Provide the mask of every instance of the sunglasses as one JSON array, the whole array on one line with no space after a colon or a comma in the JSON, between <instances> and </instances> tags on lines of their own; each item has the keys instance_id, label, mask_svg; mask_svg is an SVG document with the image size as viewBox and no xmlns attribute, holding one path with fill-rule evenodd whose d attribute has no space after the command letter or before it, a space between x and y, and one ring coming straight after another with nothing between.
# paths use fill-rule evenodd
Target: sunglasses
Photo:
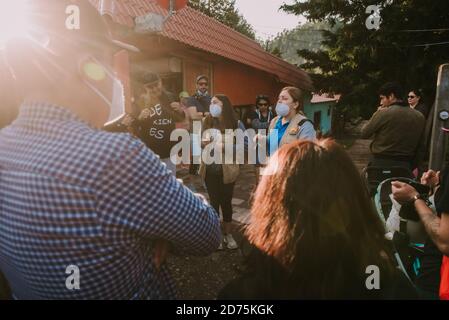
<instances>
[{"instance_id":1,"label":"sunglasses","mask_svg":"<svg viewBox=\"0 0 449 320\"><path fill-rule=\"evenodd\" d=\"M415 96L408 96L409 99L413 99L417 97Z\"/></svg>"},{"instance_id":2,"label":"sunglasses","mask_svg":"<svg viewBox=\"0 0 449 320\"><path fill-rule=\"evenodd\" d=\"M259 103L258 106L268 106L268 103Z\"/></svg>"},{"instance_id":3,"label":"sunglasses","mask_svg":"<svg viewBox=\"0 0 449 320\"><path fill-rule=\"evenodd\" d=\"M208 83L206 82L201 82L197 84L200 86L208 86Z\"/></svg>"}]
</instances>

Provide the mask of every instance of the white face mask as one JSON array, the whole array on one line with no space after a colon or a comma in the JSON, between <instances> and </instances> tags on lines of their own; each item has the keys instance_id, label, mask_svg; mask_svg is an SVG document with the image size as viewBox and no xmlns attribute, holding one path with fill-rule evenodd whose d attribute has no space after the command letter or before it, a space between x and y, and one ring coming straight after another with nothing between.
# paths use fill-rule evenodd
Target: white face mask
<instances>
[{"instance_id":1,"label":"white face mask","mask_svg":"<svg viewBox=\"0 0 449 320\"><path fill-rule=\"evenodd\" d=\"M106 124L115 120L125 113L125 106L124 87L120 80L114 75L115 74L94 58L89 58L89 60L82 68L83 81L87 86L105 102L109 109L109 115Z\"/></svg>"},{"instance_id":2,"label":"white face mask","mask_svg":"<svg viewBox=\"0 0 449 320\"><path fill-rule=\"evenodd\" d=\"M212 104L210 107L210 114L215 118L219 118L221 116L222 112L222 108L221 106L216 104Z\"/></svg>"},{"instance_id":3,"label":"white face mask","mask_svg":"<svg viewBox=\"0 0 449 320\"><path fill-rule=\"evenodd\" d=\"M284 117L288 115L290 111L290 107L287 105L282 103L278 103L276 107L276 112L280 117Z\"/></svg>"},{"instance_id":4,"label":"white face mask","mask_svg":"<svg viewBox=\"0 0 449 320\"><path fill-rule=\"evenodd\" d=\"M109 118L108 118L107 122L111 122L115 120L121 116L125 113L125 102L124 87L121 81L117 79L115 79L113 87L113 95L112 102L110 106Z\"/></svg>"}]
</instances>

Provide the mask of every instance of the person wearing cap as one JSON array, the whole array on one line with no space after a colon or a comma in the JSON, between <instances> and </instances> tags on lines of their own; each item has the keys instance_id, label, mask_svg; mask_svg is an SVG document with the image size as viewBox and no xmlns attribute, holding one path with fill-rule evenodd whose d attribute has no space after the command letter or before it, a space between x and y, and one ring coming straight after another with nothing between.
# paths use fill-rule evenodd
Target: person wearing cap
<instances>
[{"instance_id":1,"label":"person wearing cap","mask_svg":"<svg viewBox=\"0 0 449 320\"><path fill-rule=\"evenodd\" d=\"M189 115L187 112L187 102L190 97L189 93L185 91L183 91L178 94L179 99L179 103L181 107L185 114L185 120L181 123L177 123L176 128L179 128L184 129L188 131L190 130L191 122L191 120Z\"/></svg>"},{"instance_id":2,"label":"person wearing cap","mask_svg":"<svg viewBox=\"0 0 449 320\"><path fill-rule=\"evenodd\" d=\"M180 254L207 255L215 251L221 241L220 224L214 209L178 182L150 149L128 133L112 133L100 130L106 122L123 112L123 87L111 68L114 54L117 49L109 34L106 23L89 1L41 0L28 2L30 12L35 13L28 19L33 30L40 33L38 39L14 38L4 44L4 56L16 79L15 85L23 90L24 99L17 120L0 131L0 271L9 283L13 297L17 299L176 299L176 289L167 267L163 262L170 248ZM67 5L78 5L81 18L80 29L65 29Z\"/></svg>"},{"instance_id":3,"label":"person wearing cap","mask_svg":"<svg viewBox=\"0 0 449 320\"><path fill-rule=\"evenodd\" d=\"M170 135L176 128L176 123L181 123L185 121L186 115L179 102L176 102L174 95L165 90L159 75L151 72L141 72L136 74L135 80L141 83L145 89L144 100L144 108L140 110L136 120L132 122L132 128L136 131L138 136L153 152L159 156L161 160L176 177L176 166L170 158L172 148L178 142L170 140Z\"/></svg>"},{"instance_id":4,"label":"person wearing cap","mask_svg":"<svg viewBox=\"0 0 449 320\"><path fill-rule=\"evenodd\" d=\"M209 78L204 75L199 75L196 79L196 91L195 93L188 102L188 107L189 113L193 119L202 119L209 111L209 107L211 103L212 98L209 93Z\"/></svg>"},{"instance_id":5,"label":"person wearing cap","mask_svg":"<svg viewBox=\"0 0 449 320\"><path fill-rule=\"evenodd\" d=\"M194 129L193 122L198 121L199 123L203 120L205 116L209 114L209 107L210 107L212 98L209 93L209 78L205 75L199 75L196 79L196 92L187 101L187 113L192 122L191 124L191 128ZM201 133L192 131L192 139L191 143L192 149L192 156L191 158L192 162L190 166L189 173L194 175L198 175L199 164L194 164L193 158L199 159L201 155L201 148L198 142L202 139L197 138Z\"/></svg>"}]
</instances>

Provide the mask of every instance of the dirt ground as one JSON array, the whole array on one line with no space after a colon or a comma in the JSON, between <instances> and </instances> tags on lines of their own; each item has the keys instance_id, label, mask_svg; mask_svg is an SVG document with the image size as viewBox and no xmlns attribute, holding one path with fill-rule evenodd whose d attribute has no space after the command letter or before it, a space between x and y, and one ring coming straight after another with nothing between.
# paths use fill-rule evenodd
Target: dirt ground
<instances>
[{"instance_id":1,"label":"dirt ground","mask_svg":"<svg viewBox=\"0 0 449 320\"><path fill-rule=\"evenodd\" d=\"M234 214L234 230L233 234L240 248L235 250L224 249L213 253L207 257L182 257L170 256L167 261L172 275L177 284L178 290L178 298L189 300L206 300L215 299L219 291L231 280L238 276L244 265L244 253L248 248L248 244L244 239L242 233L245 221L249 213L250 200L255 184L255 180L254 169L250 166L242 166L241 173L234 190L233 206ZM200 177L189 175L187 168L180 168L177 173L177 177L183 180L184 184L194 192L200 193L207 197L208 196Z\"/></svg>"},{"instance_id":2,"label":"dirt ground","mask_svg":"<svg viewBox=\"0 0 449 320\"><path fill-rule=\"evenodd\" d=\"M178 289L178 298L188 300L211 300L216 299L218 293L228 282L237 277L243 266L243 256L240 250L227 250L217 251L207 257L183 257L183 258L171 256L168 260L168 262L172 275L177 283Z\"/></svg>"}]
</instances>

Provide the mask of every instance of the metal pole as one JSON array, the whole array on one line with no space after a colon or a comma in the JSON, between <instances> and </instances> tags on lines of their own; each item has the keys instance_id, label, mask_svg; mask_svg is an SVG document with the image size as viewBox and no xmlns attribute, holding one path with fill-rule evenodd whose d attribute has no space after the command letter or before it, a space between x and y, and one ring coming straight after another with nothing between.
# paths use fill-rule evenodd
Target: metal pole
<instances>
[{"instance_id":1,"label":"metal pole","mask_svg":"<svg viewBox=\"0 0 449 320\"><path fill-rule=\"evenodd\" d=\"M440 65L438 77L437 89L433 122L433 126L431 142L430 154L429 169L440 170L444 167L447 146L449 123L449 64Z\"/></svg>"}]
</instances>

